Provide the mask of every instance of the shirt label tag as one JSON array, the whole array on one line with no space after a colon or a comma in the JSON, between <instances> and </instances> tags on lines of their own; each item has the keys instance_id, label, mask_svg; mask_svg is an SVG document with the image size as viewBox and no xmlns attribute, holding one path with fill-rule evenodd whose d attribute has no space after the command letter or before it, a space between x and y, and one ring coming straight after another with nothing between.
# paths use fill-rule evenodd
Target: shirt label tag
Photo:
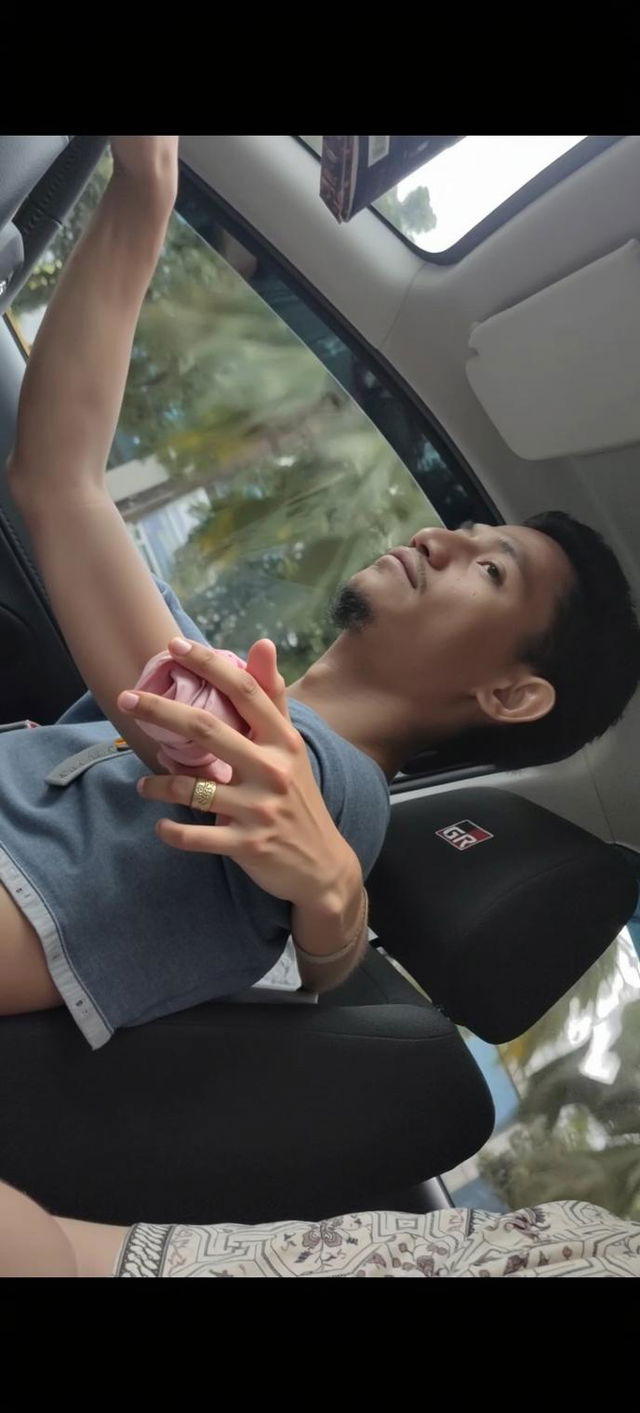
<instances>
[{"instance_id":1,"label":"shirt label tag","mask_svg":"<svg viewBox=\"0 0 640 1413\"><path fill-rule=\"evenodd\" d=\"M80 776L93 765L124 753L129 753L131 748L120 738L119 738L110 744L100 743L88 747L64 760L51 771L45 778L47 784L59 787L65 787Z\"/></svg>"}]
</instances>

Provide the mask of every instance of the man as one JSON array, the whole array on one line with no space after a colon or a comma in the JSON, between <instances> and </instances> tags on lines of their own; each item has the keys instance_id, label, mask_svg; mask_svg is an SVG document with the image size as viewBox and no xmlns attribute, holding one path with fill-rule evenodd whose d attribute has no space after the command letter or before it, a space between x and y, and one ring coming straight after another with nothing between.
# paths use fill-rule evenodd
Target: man
<instances>
[{"instance_id":1,"label":"man","mask_svg":"<svg viewBox=\"0 0 640 1413\"><path fill-rule=\"evenodd\" d=\"M98 210L67 264L37 337L25 376L9 483L27 523L55 613L90 693L54 726L30 733L5 733L0 808L4 816L4 848L0 853L0 1009L19 1011L65 1002L92 1046L104 1044L114 1030L250 986L270 969L292 931L305 985L318 989L340 983L357 962L366 944L366 899L361 885L381 846L389 813L386 782L412 753L460 734L491 731L511 761L552 759L576 749L619 717L640 676L640 636L623 576L613 555L593 532L564 516L549 516L523 527L428 529L354 576L336 600L337 641L285 695L270 643L254 644L244 672L192 640L201 637L168 588L160 589L143 564L106 489L104 472L119 413L139 310L160 251L177 188L177 138L114 138L114 174ZM194 824L186 812L196 801L193 777L156 775L140 782L138 759L159 770L145 726L183 734L234 767L232 784L217 786L215 809L226 822ZM146 661L170 642L172 654L227 696L251 729L251 740L189 706L132 690ZM136 756L113 752L112 722ZM106 759L85 759L97 742L105 743Z\"/></svg>"}]
</instances>

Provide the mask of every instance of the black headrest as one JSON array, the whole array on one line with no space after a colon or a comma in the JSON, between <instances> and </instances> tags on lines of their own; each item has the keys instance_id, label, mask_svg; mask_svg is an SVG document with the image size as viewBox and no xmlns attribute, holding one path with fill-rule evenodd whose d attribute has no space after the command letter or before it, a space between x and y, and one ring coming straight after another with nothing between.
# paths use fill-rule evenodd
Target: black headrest
<instances>
[{"instance_id":1,"label":"black headrest","mask_svg":"<svg viewBox=\"0 0 640 1413\"><path fill-rule=\"evenodd\" d=\"M543 808L502 789L476 787L437 793L394 805L384 849L368 881L372 926L381 941L451 1019L492 1043L503 1043L523 1033L555 1003L608 947L634 910L639 889L631 865L619 850Z\"/></svg>"}]
</instances>

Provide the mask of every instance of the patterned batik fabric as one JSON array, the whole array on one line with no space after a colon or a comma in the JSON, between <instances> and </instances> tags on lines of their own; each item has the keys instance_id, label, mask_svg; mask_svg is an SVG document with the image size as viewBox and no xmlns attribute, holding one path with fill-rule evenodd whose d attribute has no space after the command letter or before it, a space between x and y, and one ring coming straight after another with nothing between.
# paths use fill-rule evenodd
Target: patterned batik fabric
<instances>
[{"instance_id":1,"label":"patterned batik fabric","mask_svg":"<svg viewBox=\"0 0 640 1413\"><path fill-rule=\"evenodd\" d=\"M138 1224L128 1233L114 1274L118 1276L179 1277L384 1277L389 1278L460 1277L640 1277L640 1224L625 1221L598 1207L583 1201L560 1201L505 1214L465 1209L445 1209L423 1215L384 1211L349 1214L318 1222L294 1221L247 1226L227 1223L201 1226Z\"/></svg>"}]
</instances>

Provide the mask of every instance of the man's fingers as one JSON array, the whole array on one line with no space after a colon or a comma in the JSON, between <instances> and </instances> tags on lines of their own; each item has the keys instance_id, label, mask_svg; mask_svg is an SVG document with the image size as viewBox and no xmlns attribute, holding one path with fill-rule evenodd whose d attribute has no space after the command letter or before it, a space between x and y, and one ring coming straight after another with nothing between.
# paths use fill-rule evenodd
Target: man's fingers
<instances>
[{"instance_id":1,"label":"man's fingers","mask_svg":"<svg viewBox=\"0 0 640 1413\"><path fill-rule=\"evenodd\" d=\"M264 638L253 644L249 652L247 660L247 669L258 682L264 691L277 708L280 713L286 720L290 720L285 681L278 669L277 658L277 651L275 645L271 640Z\"/></svg>"},{"instance_id":2,"label":"man's fingers","mask_svg":"<svg viewBox=\"0 0 640 1413\"><path fill-rule=\"evenodd\" d=\"M136 691L124 691L117 699L118 707L137 721L158 726L202 747L204 753L210 753L229 764L233 770L242 773L248 771L259 777L265 773L262 753L259 747L232 727L221 721L206 710L161 697L152 693ZM256 691L261 690L254 684Z\"/></svg>"},{"instance_id":3,"label":"man's fingers","mask_svg":"<svg viewBox=\"0 0 640 1413\"><path fill-rule=\"evenodd\" d=\"M204 814L222 815L236 819L245 815L250 808L245 796L242 786L236 785L232 787L207 780L205 784L214 788L201 793L212 797L203 810L198 803L192 803L195 788L201 778L196 776L175 774L177 775L153 775L139 779L136 786L137 792L146 799L180 805L200 811Z\"/></svg>"},{"instance_id":4,"label":"man's fingers","mask_svg":"<svg viewBox=\"0 0 640 1413\"><path fill-rule=\"evenodd\" d=\"M285 722L281 708L272 701L270 696L251 672L238 666L220 653L209 647L192 641L189 650L185 653L179 646L187 640L175 638L169 642L169 650L176 661L203 678L226 695L257 738L264 742L281 744L286 736ZM275 682L275 673L272 667L268 667L269 680Z\"/></svg>"},{"instance_id":5,"label":"man's fingers","mask_svg":"<svg viewBox=\"0 0 640 1413\"><path fill-rule=\"evenodd\" d=\"M242 831L235 825L213 827L209 824L200 825L183 824L167 818L163 818L155 825L155 831L163 842L184 851L201 852L230 856L241 847L243 840Z\"/></svg>"}]
</instances>

